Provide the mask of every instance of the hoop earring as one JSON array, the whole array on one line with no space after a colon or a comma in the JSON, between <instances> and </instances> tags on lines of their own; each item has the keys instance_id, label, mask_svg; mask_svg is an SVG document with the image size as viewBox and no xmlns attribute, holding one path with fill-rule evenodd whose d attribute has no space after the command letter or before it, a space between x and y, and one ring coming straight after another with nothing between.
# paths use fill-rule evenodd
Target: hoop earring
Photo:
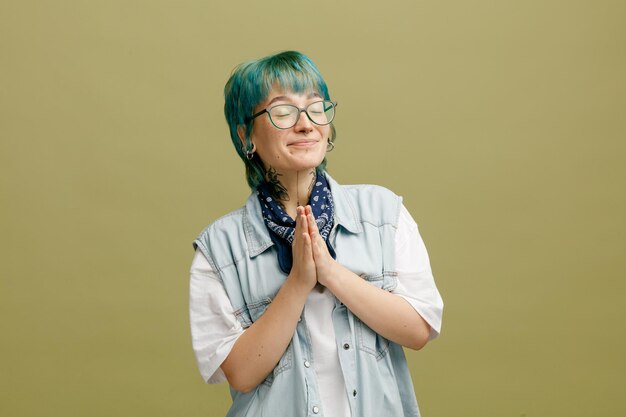
<instances>
[{"instance_id":1,"label":"hoop earring","mask_svg":"<svg viewBox=\"0 0 626 417\"><path fill-rule=\"evenodd\" d=\"M254 144L252 144L252 148L250 149L243 148L242 150L243 150L245 155L248 160L252 160L253 159L256 148Z\"/></svg>"},{"instance_id":2,"label":"hoop earring","mask_svg":"<svg viewBox=\"0 0 626 417\"><path fill-rule=\"evenodd\" d=\"M329 138L327 140L327 152L331 152L335 147L335 145L333 141Z\"/></svg>"}]
</instances>

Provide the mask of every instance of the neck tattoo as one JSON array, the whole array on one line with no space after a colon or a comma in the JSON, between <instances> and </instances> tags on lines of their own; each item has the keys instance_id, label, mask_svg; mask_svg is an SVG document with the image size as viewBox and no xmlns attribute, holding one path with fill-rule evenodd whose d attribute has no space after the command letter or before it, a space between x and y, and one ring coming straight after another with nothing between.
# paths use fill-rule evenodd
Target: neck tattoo
<instances>
[{"instance_id":1,"label":"neck tattoo","mask_svg":"<svg viewBox=\"0 0 626 417\"><path fill-rule=\"evenodd\" d=\"M272 197L279 202L289 201L289 195L286 189L280 181L278 177L283 174L278 173L274 168L270 166L266 173L266 180L269 186Z\"/></svg>"}]
</instances>

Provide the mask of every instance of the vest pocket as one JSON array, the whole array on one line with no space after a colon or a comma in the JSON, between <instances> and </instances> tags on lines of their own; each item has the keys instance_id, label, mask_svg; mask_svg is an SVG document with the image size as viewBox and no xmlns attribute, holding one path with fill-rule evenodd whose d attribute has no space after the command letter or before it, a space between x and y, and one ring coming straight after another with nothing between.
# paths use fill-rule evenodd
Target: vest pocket
<instances>
[{"instance_id":1,"label":"vest pocket","mask_svg":"<svg viewBox=\"0 0 626 417\"><path fill-rule=\"evenodd\" d=\"M382 273L374 274L360 274L360 277L372 285L387 291L393 291L397 286L397 272L387 271L383 271Z\"/></svg>"},{"instance_id":2,"label":"vest pocket","mask_svg":"<svg viewBox=\"0 0 626 417\"><path fill-rule=\"evenodd\" d=\"M271 302L271 298L266 297L261 299L245 304L250 315L251 321L252 323L259 319L265 311Z\"/></svg>"},{"instance_id":3,"label":"vest pocket","mask_svg":"<svg viewBox=\"0 0 626 417\"><path fill-rule=\"evenodd\" d=\"M240 308L235 310L235 316L240 322L243 328L246 329L252 325L263 314L267 308L267 306L271 303L271 299L266 297L246 304Z\"/></svg>"},{"instance_id":4,"label":"vest pocket","mask_svg":"<svg viewBox=\"0 0 626 417\"><path fill-rule=\"evenodd\" d=\"M368 326L355 316L354 316L356 335L357 345L359 349L372 355L378 360L384 357L388 351L389 347L389 340L379 335Z\"/></svg>"},{"instance_id":5,"label":"vest pocket","mask_svg":"<svg viewBox=\"0 0 626 417\"><path fill-rule=\"evenodd\" d=\"M358 317L354 316L357 345L359 349L372 355L378 360L385 356L389 348L389 340L381 336L360 320ZM388 271L385 271L379 274L360 274L361 278L373 285L386 291L392 291L397 285L397 273Z\"/></svg>"}]
</instances>

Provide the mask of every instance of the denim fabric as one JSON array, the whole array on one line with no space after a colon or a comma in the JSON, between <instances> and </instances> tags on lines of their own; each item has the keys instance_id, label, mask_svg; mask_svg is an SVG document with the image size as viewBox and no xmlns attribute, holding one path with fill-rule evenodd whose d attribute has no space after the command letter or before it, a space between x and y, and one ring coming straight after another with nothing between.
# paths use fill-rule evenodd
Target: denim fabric
<instances>
[{"instance_id":1,"label":"denim fabric","mask_svg":"<svg viewBox=\"0 0 626 417\"><path fill-rule=\"evenodd\" d=\"M204 230L194 242L194 246L202 251L222 280L236 316L245 329L262 315L287 277L279 268L275 247L263 222L258 198L253 193L244 207L221 218ZM419 413L411 379L402 347L380 336L354 315L337 299L332 314L341 367L353 417L418 417ZM402 199L385 188L371 185L341 186L327 175L335 204L335 225L331 233L330 240L337 253L337 261L375 286L391 292L396 286L394 238ZM233 404L226 417L276 417L323 416L316 376L312 365L311 340L303 314L288 348L275 368L257 388L248 393L241 393L231 389Z\"/></svg>"}]
</instances>

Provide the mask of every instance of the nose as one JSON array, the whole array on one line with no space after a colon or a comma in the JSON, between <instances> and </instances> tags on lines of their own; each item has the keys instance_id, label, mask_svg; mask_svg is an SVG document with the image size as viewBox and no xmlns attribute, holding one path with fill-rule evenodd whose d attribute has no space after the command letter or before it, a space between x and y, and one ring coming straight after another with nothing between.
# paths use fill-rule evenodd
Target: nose
<instances>
[{"instance_id":1,"label":"nose","mask_svg":"<svg viewBox=\"0 0 626 417\"><path fill-rule=\"evenodd\" d=\"M301 109L298 118L294 127L297 131L301 131L307 133L312 131L313 129L313 124L310 119L305 109Z\"/></svg>"}]
</instances>

